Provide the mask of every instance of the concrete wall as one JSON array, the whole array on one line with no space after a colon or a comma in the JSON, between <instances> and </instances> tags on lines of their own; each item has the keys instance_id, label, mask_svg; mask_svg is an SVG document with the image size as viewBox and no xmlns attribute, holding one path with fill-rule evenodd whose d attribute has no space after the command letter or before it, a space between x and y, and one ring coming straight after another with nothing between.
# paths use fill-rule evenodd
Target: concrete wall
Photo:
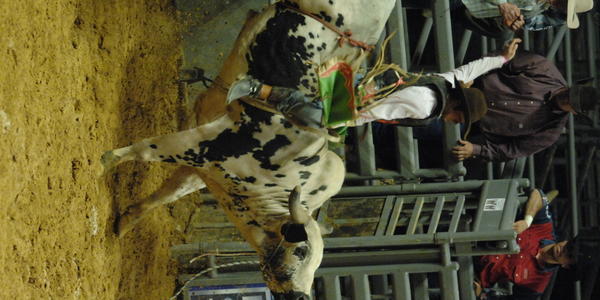
<instances>
[{"instance_id":1,"label":"concrete wall","mask_svg":"<svg viewBox=\"0 0 600 300\"><path fill-rule=\"evenodd\" d=\"M204 0L200 1L188 0L177 0L176 4L182 20L183 56L182 69L200 68L206 71L205 75L212 79L217 75L235 40L245 21L248 10L255 10L259 11L268 4L268 0ZM197 95L205 89L201 83L196 83L189 86L189 99L194 100Z\"/></svg>"}]
</instances>

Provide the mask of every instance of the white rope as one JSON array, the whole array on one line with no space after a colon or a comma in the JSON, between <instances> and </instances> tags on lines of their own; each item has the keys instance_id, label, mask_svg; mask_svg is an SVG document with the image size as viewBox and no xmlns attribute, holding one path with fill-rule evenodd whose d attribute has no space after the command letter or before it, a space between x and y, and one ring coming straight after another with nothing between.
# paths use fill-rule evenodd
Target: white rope
<instances>
[{"instance_id":1,"label":"white rope","mask_svg":"<svg viewBox=\"0 0 600 300\"><path fill-rule=\"evenodd\" d=\"M213 253L206 253L193 258L189 261L189 265L200 259L206 257L211 256L228 257L247 256L256 255L256 253L252 252L231 253L221 253L215 252L217 253L211 252Z\"/></svg>"},{"instance_id":2,"label":"white rope","mask_svg":"<svg viewBox=\"0 0 600 300\"><path fill-rule=\"evenodd\" d=\"M175 295L168 299L171 300L175 300L183 291L185 289L188 287L188 284L200 276L206 273L217 269L234 266L239 265L244 265L259 264L259 261L243 261L239 262L235 262L227 264L224 264L213 267L208 268L196 274L186 281L183 286L179 289Z\"/></svg>"}]
</instances>

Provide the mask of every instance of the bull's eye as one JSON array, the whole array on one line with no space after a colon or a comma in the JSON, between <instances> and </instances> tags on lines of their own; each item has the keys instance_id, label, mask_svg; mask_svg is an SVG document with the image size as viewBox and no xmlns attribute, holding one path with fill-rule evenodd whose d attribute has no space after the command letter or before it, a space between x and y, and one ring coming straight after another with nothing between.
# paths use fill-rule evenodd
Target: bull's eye
<instances>
[{"instance_id":1,"label":"bull's eye","mask_svg":"<svg viewBox=\"0 0 600 300\"><path fill-rule=\"evenodd\" d=\"M300 246L295 249L293 254L299 258L300 260L304 260L306 256L308 251L308 247L306 246Z\"/></svg>"}]
</instances>

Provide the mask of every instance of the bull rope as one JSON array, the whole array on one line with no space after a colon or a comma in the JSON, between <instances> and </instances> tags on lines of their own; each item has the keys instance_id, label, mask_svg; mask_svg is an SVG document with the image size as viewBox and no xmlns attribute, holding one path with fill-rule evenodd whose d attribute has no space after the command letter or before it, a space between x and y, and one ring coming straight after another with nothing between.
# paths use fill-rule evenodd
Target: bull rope
<instances>
[{"instance_id":1,"label":"bull rope","mask_svg":"<svg viewBox=\"0 0 600 300\"><path fill-rule=\"evenodd\" d=\"M342 31L337 27L319 17L319 16L298 7L291 6L290 4L283 2L282 5L286 8L296 12L303 15L310 17L319 22L332 31L336 33L340 36L338 40L338 45L341 47L343 44L345 42L352 46L360 48L366 51L372 51L375 47L374 45L370 45L364 42L356 40L351 38L352 34L351 30Z\"/></svg>"}]
</instances>

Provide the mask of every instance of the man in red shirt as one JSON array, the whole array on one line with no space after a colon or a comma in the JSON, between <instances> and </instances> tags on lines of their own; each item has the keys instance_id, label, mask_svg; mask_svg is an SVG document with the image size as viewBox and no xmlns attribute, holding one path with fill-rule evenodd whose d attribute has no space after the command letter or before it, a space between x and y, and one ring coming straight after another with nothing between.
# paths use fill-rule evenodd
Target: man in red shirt
<instances>
[{"instance_id":1,"label":"man in red shirt","mask_svg":"<svg viewBox=\"0 0 600 300\"><path fill-rule=\"evenodd\" d=\"M553 272L560 267L569 268L585 259L585 263L598 263L597 255L593 254L600 245L600 233L599 229L584 230L574 239L566 241L557 242L554 233L552 219L549 209L548 204L558 193L550 192L547 198L541 190L534 190L530 195L525 209L524 218L514 223L513 227L517 234L517 242L521 250L518 254L498 255L489 255L481 257L480 262L479 283L484 291L481 298L486 299L485 293L497 282L514 282L512 299L535 299L543 293L551 279Z\"/></svg>"}]
</instances>

